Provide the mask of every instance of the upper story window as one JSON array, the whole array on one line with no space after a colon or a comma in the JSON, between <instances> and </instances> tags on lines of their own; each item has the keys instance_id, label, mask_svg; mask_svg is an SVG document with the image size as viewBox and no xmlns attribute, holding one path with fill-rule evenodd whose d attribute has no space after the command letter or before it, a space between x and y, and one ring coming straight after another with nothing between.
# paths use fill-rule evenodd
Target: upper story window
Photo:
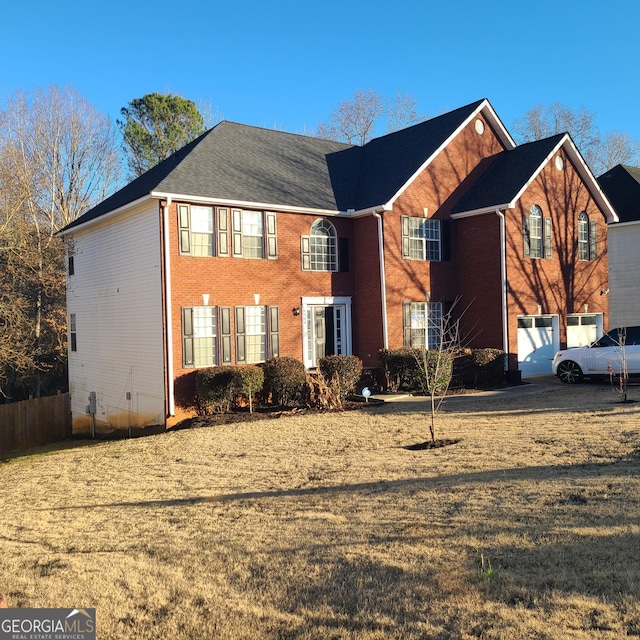
<instances>
[{"instance_id":1,"label":"upper story window","mask_svg":"<svg viewBox=\"0 0 640 640\"><path fill-rule=\"evenodd\" d=\"M402 225L403 227L403 252L409 259L436 261L440 261L440 221L435 219L411 217L403 217Z\"/></svg>"},{"instance_id":2,"label":"upper story window","mask_svg":"<svg viewBox=\"0 0 640 640\"><path fill-rule=\"evenodd\" d=\"M301 236L302 269L313 271L329 271L334 272L338 270L337 234L334 225L330 222L324 219L319 219L314 222L311 227L309 236Z\"/></svg>"},{"instance_id":3,"label":"upper story window","mask_svg":"<svg viewBox=\"0 0 640 640\"><path fill-rule=\"evenodd\" d=\"M191 205L178 205L178 210L180 241L180 253L198 256L214 256L214 213L212 207L207 207Z\"/></svg>"},{"instance_id":4,"label":"upper story window","mask_svg":"<svg viewBox=\"0 0 640 640\"><path fill-rule=\"evenodd\" d=\"M195 205L178 204L179 246L181 255L227 257L231 254L235 257L277 259L276 214L271 212L253 211L237 209L231 210L231 221L229 209L225 207L211 207Z\"/></svg>"},{"instance_id":5,"label":"upper story window","mask_svg":"<svg viewBox=\"0 0 640 640\"><path fill-rule=\"evenodd\" d=\"M536 258L545 258L550 259L552 256L552 221L550 217L543 217L542 209L537 205L533 204L528 214L523 216L523 231L524 253L525 257Z\"/></svg>"},{"instance_id":6,"label":"upper story window","mask_svg":"<svg viewBox=\"0 0 640 640\"><path fill-rule=\"evenodd\" d=\"M593 260L597 258L597 226L595 221L591 221L584 210L578 215L578 256L579 260Z\"/></svg>"},{"instance_id":7,"label":"upper story window","mask_svg":"<svg viewBox=\"0 0 640 640\"><path fill-rule=\"evenodd\" d=\"M402 234L402 257L408 259L430 261L442 261L449 260L449 221L430 218L402 216L401 222Z\"/></svg>"}]
</instances>

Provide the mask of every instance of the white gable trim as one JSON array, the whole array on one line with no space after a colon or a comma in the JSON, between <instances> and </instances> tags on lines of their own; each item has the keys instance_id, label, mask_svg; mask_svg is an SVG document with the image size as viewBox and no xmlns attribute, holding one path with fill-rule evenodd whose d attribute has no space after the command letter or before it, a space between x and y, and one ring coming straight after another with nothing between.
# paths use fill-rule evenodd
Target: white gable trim
<instances>
[{"instance_id":1,"label":"white gable trim","mask_svg":"<svg viewBox=\"0 0 640 640\"><path fill-rule=\"evenodd\" d=\"M510 150L516 147L515 142L499 118L488 100L484 99L480 104L460 125L444 142L419 168L390 200L385 206L385 209L390 209L396 201L417 178L433 161L459 134L468 124L482 112L484 116L491 125L496 134L507 150Z\"/></svg>"},{"instance_id":2,"label":"white gable trim","mask_svg":"<svg viewBox=\"0 0 640 640\"><path fill-rule=\"evenodd\" d=\"M148 194L142 197L103 214L97 217L80 224L75 225L71 228L67 227L59 231L54 235L63 237L67 235L72 234L80 230L83 230L92 225L101 223L142 204L146 201L152 199Z\"/></svg>"},{"instance_id":3,"label":"white gable trim","mask_svg":"<svg viewBox=\"0 0 640 640\"><path fill-rule=\"evenodd\" d=\"M598 205L605 213L607 223L618 222L618 217L569 135L565 134L511 201L507 203L496 204L480 209L457 213L451 215L451 219L457 219L494 212L498 210L513 209L526 190L534 181L545 167L562 147L587 186L589 192Z\"/></svg>"}]
</instances>

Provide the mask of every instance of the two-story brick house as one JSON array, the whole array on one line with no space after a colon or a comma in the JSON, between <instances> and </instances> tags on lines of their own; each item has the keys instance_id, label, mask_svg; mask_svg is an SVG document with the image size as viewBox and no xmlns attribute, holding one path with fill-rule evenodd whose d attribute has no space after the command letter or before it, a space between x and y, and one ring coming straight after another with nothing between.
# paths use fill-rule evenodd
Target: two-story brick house
<instances>
[{"instance_id":1,"label":"two-story brick house","mask_svg":"<svg viewBox=\"0 0 640 640\"><path fill-rule=\"evenodd\" d=\"M366 367L376 367L379 348L437 344L443 316L456 300L468 345L502 348L509 353L509 370L523 369L525 374L550 371L550 351L585 338L581 333L606 327L607 299L598 293L607 285L606 222L616 219L613 210L567 134L517 147L488 101L482 100L401 131L378 138L361 147L226 122L221 123L78 219L61 232L69 242L69 365L74 431L85 431L93 418L98 428L172 424L192 411L194 369L208 365L258 363L272 356L295 356L312 369L323 355L338 353L359 355ZM95 393L95 414L86 414L89 393Z\"/></svg>"}]
</instances>

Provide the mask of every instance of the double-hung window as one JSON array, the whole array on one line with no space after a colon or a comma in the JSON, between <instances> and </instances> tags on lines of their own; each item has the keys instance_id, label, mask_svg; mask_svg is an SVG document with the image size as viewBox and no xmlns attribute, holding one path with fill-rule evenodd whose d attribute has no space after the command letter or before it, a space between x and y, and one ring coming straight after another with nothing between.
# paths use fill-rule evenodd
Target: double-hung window
<instances>
[{"instance_id":1,"label":"double-hung window","mask_svg":"<svg viewBox=\"0 0 640 640\"><path fill-rule=\"evenodd\" d=\"M443 302L404 302L403 308L404 346L408 347L437 350L442 346L443 334Z\"/></svg>"},{"instance_id":2,"label":"double-hung window","mask_svg":"<svg viewBox=\"0 0 640 640\"><path fill-rule=\"evenodd\" d=\"M578 259L584 261L593 260L597 258L597 229L596 222L590 220L586 212L582 211L578 217Z\"/></svg>"},{"instance_id":3,"label":"double-hung window","mask_svg":"<svg viewBox=\"0 0 640 640\"><path fill-rule=\"evenodd\" d=\"M195 306L182 308L183 324L182 330L183 336L183 365L187 367L206 367L218 365L218 336L217 307L213 306Z\"/></svg>"},{"instance_id":4,"label":"double-hung window","mask_svg":"<svg viewBox=\"0 0 640 640\"><path fill-rule=\"evenodd\" d=\"M279 324L278 307L254 306L235 307L236 358L236 362L244 364L253 364L263 362L270 357L279 357Z\"/></svg>"},{"instance_id":5,"label":"double-hung window","mask_svg":"<svg viewBox=\"0 0 640 640\"><path fill-rule=\"evenodd\" d=\"M449 221L422 217L402 216L401 222L402 238L402 257L406 259L429 261L446 261L450 260L449 237Z\"/></svg>"},{"instance_id":6,"label":"double-hung window","mask_svg":"<svg viewBox=\"0 0 640 640\"><path fill-rule=\"evenodd\" d=\"M552 218L543 216L542 208L534 204L530 209L529 213L523 216L523 233L524 253L525 257L534 258L543 258L550 259L552 256Z\"/></svg>"},{"instance_id":7,"label":"double-hung window","mask_svg":"<svg viewBox=\"0 0 640 640\"><path fill-rule=\"evenodd\" d=\"M276 213L268 212L232 209L230 215L227 207L213 207L194 205L178 204L179 247L181 255L227 257L231 254L235 257L276 259L277 256Z\"/></svg>"},{"instance_id":8,"label":"double-hung window","mask_svg":"<svg viewBox=\"0 0 640 640\"><path fill-rule=\"evenodd\" d=\"M180 253L196 256L214 256L214 212L212 207L208 207L192 205L178 205L178 210L180 241Z\"/></svg>"},{"instance_id":9,"label":"double-hung window","mask_svg":"<svg viewBox=\"0 0 640 640\"><path fill-rule=\"evenodd\" d=\"M403 223L406 228L407 233L402 235L408 239L408 258L418 260L440 261L440 221L427 218L405 217Z\"/></svg>"},{"instance_id":10,"label":"double-hung window","mask_svg":"<svg viewBox=\"0 0 640 640\"><path fill-rule=\"evenodd\" d=\"M265 258L274 259L278 257L277 253L276 230L276 213L268 212L232 209L232 248L234 257L255 258Z\"/></svg>"}]
</instances>

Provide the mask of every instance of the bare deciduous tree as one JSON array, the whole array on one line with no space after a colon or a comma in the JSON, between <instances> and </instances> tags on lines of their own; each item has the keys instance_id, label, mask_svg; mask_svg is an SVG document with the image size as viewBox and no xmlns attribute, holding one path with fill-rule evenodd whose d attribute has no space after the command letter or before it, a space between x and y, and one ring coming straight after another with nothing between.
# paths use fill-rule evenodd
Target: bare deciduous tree
<instances>
[{"instance_id":1,"label":"bare deciduous tree","mask_svg":"<svg viewBox=\"0 0 640 640\"><path fill-rule=\"evenodd\" d=\"M639 161L640 143L626 133L612 132L602 136L595 122L596 115L583 107L576 109L557 103L550 105L537 105L526 112L524 116L513 123L513 131L519 142L529 142L542 139L556 134L568 132L594 174L599 175L618 164L635 164Z\"/></svg>"},{"instance_id":2,"label":"bare deciduous tree","mask_svg":"<svg viewBox=\"0 0 640 640\"><path fill-rule=\"evenodd\" d=\"M63 355L66 335L64 300L65 263L63 242L54 234L114 190L121 169L113 124L71 87L60 89L56 85L27 94L20 91L10 98L0 116L0 230L0 259L4 268L1 294L9 320L0 321L1 339L11 343L11 350L4 352L0 364L6 385L14 385L19 374L32 377L31 393L38 398L41 392L41 371L56 366Z\"/></svg>"},{"instance_id":3,"label":"bare deciduous tree","mask_svg":"<svg viewBox=\"0 0 640 640\"><path fill-rule=\"evenodd\" d=\"M371 89L365 90L357 89L352 98L341 101L332 113L328 120L319 124L313 135L320 138L346 142L352 144L364 145L375 136L377 124L386 121L386 132L390 133L414 124L425 118L418 114L416 101L408 94L398 93L393 100L387 100L378 92Z\"/></svg>"}]
</instances>

